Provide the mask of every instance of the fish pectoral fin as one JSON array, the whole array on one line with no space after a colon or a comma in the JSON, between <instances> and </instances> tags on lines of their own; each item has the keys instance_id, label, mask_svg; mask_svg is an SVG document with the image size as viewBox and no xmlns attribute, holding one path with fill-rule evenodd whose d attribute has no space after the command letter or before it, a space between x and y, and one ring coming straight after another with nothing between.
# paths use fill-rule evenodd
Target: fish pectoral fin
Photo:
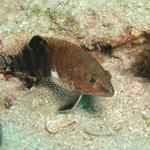
<instances>
[{"instance_id":1,"label":"fish pectoral fin","mask_svg":"<svg viewBox=\"0 0 150 150\"><path fill-rule=\"evenodd\" d=\"M65 112L73 110L75 108L76 108L80 101L83 95L81 94L80 94L72 100L66 105L59 109L59 112Z\"/></svg>"}]
</instances>

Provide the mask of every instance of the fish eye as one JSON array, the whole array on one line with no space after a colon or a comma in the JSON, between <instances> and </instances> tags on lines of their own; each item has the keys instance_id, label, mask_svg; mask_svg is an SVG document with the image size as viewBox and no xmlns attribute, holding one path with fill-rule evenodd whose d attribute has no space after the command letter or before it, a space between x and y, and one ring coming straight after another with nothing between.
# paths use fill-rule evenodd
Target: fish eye
<instances>
[{"instance_id":1,"label":"fish eye","mask_svg":"<svg viewBox=\"0 0 150 150\"><path fill-rule=\"evenodd\" d=\"M91 85L94 85L96 82L96 77L93 75L92 75L89 81L90 86Z\"/></svg>"}]
</instances>

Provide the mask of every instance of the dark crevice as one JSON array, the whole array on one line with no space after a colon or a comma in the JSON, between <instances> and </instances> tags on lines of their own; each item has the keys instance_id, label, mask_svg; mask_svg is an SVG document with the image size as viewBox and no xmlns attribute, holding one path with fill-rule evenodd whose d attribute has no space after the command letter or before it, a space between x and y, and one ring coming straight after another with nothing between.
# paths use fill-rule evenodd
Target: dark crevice
<instances>
[{"instance_id":1,"label":"dark crevice","mask_svg":"<svg viewBox=\"0 0 150 150\"><path fill-rule=\"evenodd\" d=\"M144 49L139 55L136 59L137 62L141 62L133 69L134 74L137 76L145 78L150 79L150 34L146 33L144 35L146 39L144 43L143 42Z\"/></svg>"}]
</instances>

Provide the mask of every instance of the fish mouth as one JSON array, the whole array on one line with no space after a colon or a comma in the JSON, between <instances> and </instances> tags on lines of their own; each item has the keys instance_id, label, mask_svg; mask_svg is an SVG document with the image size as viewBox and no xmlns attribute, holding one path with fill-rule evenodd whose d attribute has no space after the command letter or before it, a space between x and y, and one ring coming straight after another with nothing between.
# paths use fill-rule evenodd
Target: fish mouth
<instances>
[{"instance_id":1,"label":"fish mouth","mask_svg":"<svg viewBox=\"0 0 150 150\"><path fill-rule=\"evenodd\" d=\"M108 95L111 96L113 96L115 92L114 88L112 87L113 88L109 89Z\"/></svg>"},{"instance_id":2,"label":"fish mouth","mask_svg":"<svg viewBox=\"0 0 150 150\"><path fill-rule=\"evenodd\" d=\"M114 95L115 91L113 87L114 86L109 86L109 88L104 87L100 87L100 89L99 90L89 91L91 92L87 91L84 91L83 94L86 95L100 96L105 97L110 97Z\"/></svg>"},{"instance_id":3,"label":"fish mouth","mask_svg":"<svg viewBox=\"0 0 150 150\"><path fill-rule=\"evenodd\" d=\"M113 89L112 91L109 91L109 94L108 92L106 96L110 97L114 95L115 91Z\"/></svg>"},{"instance_id":4,"label":"fish mouth","mask_svg":"<svg viewBox=\"0 0 150 150\"><path fill-rule=\"evenodd\" d=\"M105 92L103 89L103 93L101 90L99 93L99 91L92 93L86 93L86 95L92 95L104 97L109 97L113 96L115 92L113 88L112 88L108 90L105 89Z\"/></svg>"},{"instance_id":5,"label":"fish mouth","mask_svg":"<svg viewBox=\"0 0 150 150\"><path fill-rule=\"evenodd\" d=\"M103 92L104 93L100 96L109 97L110 97L114 95L115 91L113 87L113 86L108 87L110 88L101 87L101 88Z\"/></svg>"}]
</instances>

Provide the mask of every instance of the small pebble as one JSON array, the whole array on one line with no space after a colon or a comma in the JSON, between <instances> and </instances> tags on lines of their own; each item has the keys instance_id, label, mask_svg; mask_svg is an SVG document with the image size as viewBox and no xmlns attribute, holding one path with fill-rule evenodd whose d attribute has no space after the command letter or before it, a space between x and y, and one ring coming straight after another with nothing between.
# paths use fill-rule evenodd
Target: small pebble
<instances>
[{"instance_id":1,"label":"small pebble","mask_svg":"<svg viewBox=\"0 0 150 150\"><path fill-rule=\"evenodd\" d=\"M12 76L11 75L8 75L4 76L5 81L11 81Z\"/></svg>"},{"instance_id":2,"label":"small pebble","mask_svg":"<svg viewBox=\"0 0 150 150\"><path fill-rule=\"evenodd\" d=\"M116 46L117 45L122 45L127 43L127 39L124 37L119 37L115 39Z\"/></svg>"},{"instance_id":3,"label":"small pebble","mask_svg":"<svg viewBox=\"0 0 150 150\"><path fill-rule=\"evenodd\" d=\"M53 118L49 118L46 122L45 126L47 131L52 134L54 134L60 131L61 131L68 126L74 124L76 122L75 119L68 118L67 116L63 115L58 115Z\"/></svg>"},{"instance_id":4,"label":"small pebble","mask_svg":"<svg viewBox=\"0 0 150 150\"><path fill-rule=\"evenodd\" d=\"M15 95L11 95L10 97L6 97L4 100L4 104L5 108L9 109L9 108L13 106L13 101L17 99L16 98Z\"/></svg>"},{"instance_id":5,"label":"small pebble","mask_svg":"<svg viewBox=\"0 0 150 150\"><path fill-rule=\"evenodd\" d=\"M134 94L141 94L143 91L143 87L142 83L138 82L139 81L134 81L131 85L131 90L133 93Z\"/></svg>"}]
</instances>

